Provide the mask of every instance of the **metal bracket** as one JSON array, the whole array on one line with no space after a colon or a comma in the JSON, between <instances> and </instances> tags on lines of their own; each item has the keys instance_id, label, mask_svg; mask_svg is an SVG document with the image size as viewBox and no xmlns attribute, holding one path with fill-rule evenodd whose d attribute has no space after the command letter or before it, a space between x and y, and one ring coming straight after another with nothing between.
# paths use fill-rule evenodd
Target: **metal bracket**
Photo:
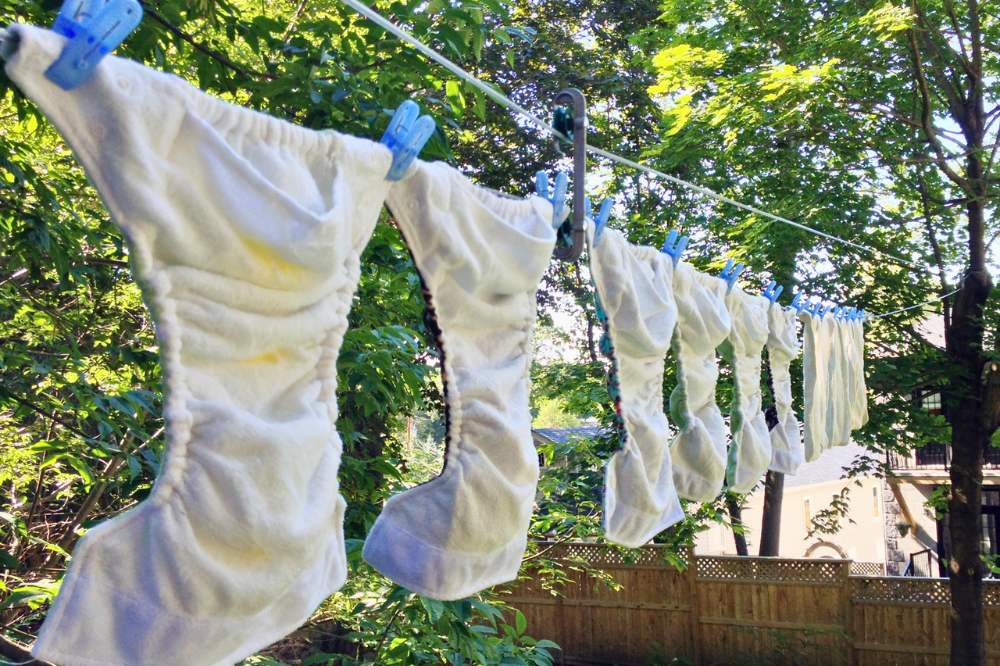
<instances>
[{"instance_id":1,"label":"metal bracket","mask_svg":"<svg viewBox=\"0 0 1000 666\"><path fill-rule=\"evenodd\" d=\"M556 258L566 262L576 262L582 254L585 241L586 224L585 181L587 161L586 146L587 119L586 112L586 101L582 92L574 87L561 91L555 99L556 106L573 104L573 128L569 135L574 144L573 212L571 229L562 235L567 236L568 247L557 248L553 254Z\"/></svg>"}]
</instances>

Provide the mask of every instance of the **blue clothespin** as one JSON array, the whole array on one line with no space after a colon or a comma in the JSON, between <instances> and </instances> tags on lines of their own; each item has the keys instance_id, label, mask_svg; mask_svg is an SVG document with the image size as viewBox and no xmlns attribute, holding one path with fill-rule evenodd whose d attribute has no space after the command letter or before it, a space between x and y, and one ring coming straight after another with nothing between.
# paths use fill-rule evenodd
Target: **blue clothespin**
<instances>
[{"instance_id":1,"label":"blue clothespin","mask_svg":"<svg viewBox=\"0 0 1000 666\"><path fill-rule=\"evenodd\" d=\"M403 178L413 161L425 145L436 128L434 121L430 116L419 116L419 106L411 100L405 100L395 111L388 127L380 142L393 152L393 162L386 176L386 180L397 181Z\"/></svg>"},{"instance_id":2,"label":"blue clothespin","mask_svg":"<svg viewBox=\"0 0 1000 666\"><path fill-rule=\"evenodd\" d=\"M762 294L768 298L771 303L775 303L777 299L783 290L783 286L776 286L776 281L771 280Z\"/></svg>"},{"instance_id":3,"label":"blue clothespin","mask_svg":"<svg viewBox=\"0 0 1000 666\"><path fill-rule=\"evenodd\" d=\"M671 230L660 252L662 252L672 257L674 271L681 261L681 257L689 241L689 236L685 235L678 240L678 232L675 230Z\"/></svg>"},{"instance_id":4,"label":"blue clothespin","mask_svg":"<svg viewBox=\"0 0 1000 666\"><path fill-rule=\"evenodd\" d=\"M556 177L553 191L550 195L549 188L549 183L547 175L543 170L536 173L536 191L537 195L549 201L553 204L553 214L552 223L553 227L558 229L562 224L570 212L565 204L568 185L568 175L565 173L558 173Z\"/></svg>"},{"instance_id":5,"label":"blue clothespin","mask_svg":"<svg viewBox=\"0 0 1000 666\"><path fill-rule=\"evenodd\" d=\"M863 321L867 318L867 315L866 310L862 309L858 314L858 318Z\"/></svg>"},{"instance_id":6,"label":"blue clothespin","mask_svg":"<svg viewBox=\"0 0 1000 666\"><path fill-rule=\"evenodd\" d=\"M719 276L728 283L727 293L733 288L739 275L745 267L742 263L734 265L734 262L731 258Z\"/></svg>"},{"instance_id":7,"label":"blue clothespin","mask_svg":"<svg viewBox=\"0 0 1000 666\"><path fill-rule=\"evenodd\" d=\"M834 308L834 305L830 304L832 305L825 306L822 310L819 316L821 318L825 317L830 310Z\"/></svg>"},{"instance_id":8,"label":"blue clothespin","mask_svg":"<svg viewBox=\"0 0 1000 666\"><path fill-rule=\"evenodd\" d=\"M797 313L801 314L801 312L807 308L808 303L808 299L805 298L804 292L800 291L793 297L790 307L796 310Z\"/></svg>"},{"instance_id":9,"label":"blue clothespin","mask_svg":"<svg viewBox=\"0 0 1000 666\"><path fill-rule=\"evenodd\" d=\"M59 57L45 72L46 77L64 90L73 90L83 83L103 57L117 47L140 23L143 15L142 9L136 0L110 0L105 3L101 0L68 0L62 7L53 27L54 31L68 38Z\"/></svg>"},{"instance_id":10,"label":"blue clothespin","mask_svg":"<svg viewBox=\"0 0 1000 666\"><path fill-rule=\"evenodd\" d=\"M822 301L819 301L803 309L813 317L821 316L819 313L822 306Z\"/></svg>"},{"instance_id":11,"label":"blue clothespin","mask_svg":"<svg viewBox=\"0 0 1000 666\"><path fill-rule=\"evenodd\" d=\"M593 220L595 225L594 240L595 247L598 244L602 233L605 228L610 215L613 204L613 199L609 197L603 201L595 222L591 216L591 209L589 197L586 200L586 210L587 218Z\"/></svg>"}]
</instances>

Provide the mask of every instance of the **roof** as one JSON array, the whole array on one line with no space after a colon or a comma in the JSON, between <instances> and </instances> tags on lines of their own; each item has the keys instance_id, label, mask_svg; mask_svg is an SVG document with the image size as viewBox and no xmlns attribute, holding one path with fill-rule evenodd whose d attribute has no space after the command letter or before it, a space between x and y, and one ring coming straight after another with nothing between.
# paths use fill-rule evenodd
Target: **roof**
<instances>
[{"instance_id":1,"label":"roof","mask_svg":"<svg viewBox=\"0 0 1000 666\"><path fill-rule=\"evenodd\" d=\"M532 430L533 436L537 436L549 442L560 444L568 443L572 438L596 438L601 436L604 432L605 428L600 425L585 425L583 426L556 428L541 428Z\"/></svg>"},{"instance_id":2,"label":"roof","mask_svg":"<svg viewBox=\"0 0 1000 666\"><path fill-rule=\"evenodd\" d=\"M799 467L795 475L786 475L784 482L785 487L794 487L827 482L843 478L847 472L846 468L850 468L856 457L863 455L872 455L871 451L852 440L848 445L840 447L833 447L824 451L816 461L803 463Z\"/></svg>"}]
</instances>

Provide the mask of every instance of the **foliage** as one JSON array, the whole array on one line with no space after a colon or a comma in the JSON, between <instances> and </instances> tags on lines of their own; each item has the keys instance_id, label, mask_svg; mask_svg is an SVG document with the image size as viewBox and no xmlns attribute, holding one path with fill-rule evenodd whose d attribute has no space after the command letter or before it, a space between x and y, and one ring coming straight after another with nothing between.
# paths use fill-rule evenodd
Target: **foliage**
<instances>
[{"instance_id":1,"label":"foliage","mask_svg":"<svg viewBox=\"0 0 1000 666\"><path fill-rule=\"evenodd\" d=\"M614 164L594 162L590 195L615 197L614 226L635 242L660 246L671 228L693 236L686 257L699 269L716 270L731 256L750 265L743 282L751 290L777 279L790 299L793 288L884 313L946 293L966 264L961 210L970 197L948 177L944 167L989 145L971 146L946 121L942 93L930 117L947 157L927 134L910 67L909 39L918 20L941 52L931 85L940 91L955 66L955 35L969 27L938 0L916 8L871 0L857 3L784 0L779 5L731 4L713 0L543 3L532 0L375 1L376 9L542 117L550 117L552 94L567 86L579 87L590 101L590 142L832 234L934 266L924 273L721 204ZM146 498L162 461L164 442L155 330L128 270L129 250L62 140L32 105L4 79L0 90L0 368L0 558L0 625L8 635L30 642L61 579L66 559L79 532L119 514ZM379 138L398 103L411 96L439 126L422 157L450 160L484 186L527 195L535 170L569 168L547 138L335 0L308 3L234 0L155 0L119 53L185 78L210 94L309 127ZM361 280L338 365L340 410L337 426L345 445L340 484L348 502L345 530L350 539L363 539L388 496L436 473L443 437L430 425L407 445L405 421L443 414L437 354L423 321L420 283L405 243L386 214L363 255ZM544 663L550 645L528 639L514 612L502 623L495 596L440 605L395 587L356 560L348 588L328 601L301 635L326 627L345 651L311 643L302 663L339 653L353 663L435 663L454 658L479 663ZM885 451L903 452L950 437L951 426L912 402L914 388L938 385L952 402L962 399L961 376L912 311L869 322L870 419L857 438L872 450L851 472L886 474ZM551 263L539 292L539 338L559 342L561 353L532 368L533 398L553 424L588 418L610 427L614 411L605 384L609 363L597 352L600 335L587 266ZM543 540L600 539L602 468L619 443L608 430L603 437L541 447L548 470L542 479L527 566L556 593L569 564L550 561ZM687 548L710 523L728 521L723 497L713 503L686 506L687 518L657 537L668 561L683 567ZM2 6L5 19L52 25L56 3L10 0ZM987 96L993 100L999 66L994 48L985 56ZM993 2L982 5L988 43L1000 43ZM989 299L983 321L997 330L997 296ZM724 365L718 400L727 404L732 376ZM672 361L664 378L665 396L677 382ZM980 195L992 211L996 179ZM278 656L258 656L246 663L277 663ZM815 519L833 530L837 513Z\"/></svg>"},{"instance_id":2,"label":"foliage","mask_svg":"<svg viewBox=\"0 0 1000 666\"><path fill-rule=\"evenodd\" d=\"M536 412L532 424L532 428L550 428L573 427L580 425L580 420L572 414L566 411L566 402L557 398L543 398L536 401Z\"/></svg>"},{"instance_id":3,"label":"foliage","mask_svg":"<svg viewBox=\"0 0 1000 666\"><path fill-rule=\"evenodd\" d=\"M694 661L686 656L672 656L673 653L666 649L655 641L649 649L650 653L650 658L648 662L648 666L696 666Z\"/></svg>"}]
</instances>

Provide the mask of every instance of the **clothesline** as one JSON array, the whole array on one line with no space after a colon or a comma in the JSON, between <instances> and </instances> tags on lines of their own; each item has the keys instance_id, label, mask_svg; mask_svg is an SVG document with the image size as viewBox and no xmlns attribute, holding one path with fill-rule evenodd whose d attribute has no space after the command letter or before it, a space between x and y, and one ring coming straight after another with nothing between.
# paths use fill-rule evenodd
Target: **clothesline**
<instances>
[{"instance_id":1,"label":"clothesline","mask_svg":"<svg viewBox=\"0 0 1000 666\"><path fill-rule=\"evenodd\" d=\"M926 302L904 308L889 312L876 315L870 315L865 318L871 319L881 318L918 308L921 308L927 305L933 304L943 300L961 291L961 287L949 293Z\"/></svg>"},{"instance_id":2,"label":"clothesline","mask_svg":"<svg viewBox=\"0 0 1000 666\"><path fill-rule=\"evenodd\" d=\"M548 123L507 97L488 84L469 73L372 9L357 0L340 0L345 4L375 23L398 37L463 80L480 90L501 105L520 114L540 128L556 137L569 141L571 140ZM673 183L722 202L797 228L838 243L926 271L927 266L897 256L889 253L828 234L819 230L740 202L693 183L675 177L623 157L587 144L587 151L591 153L644 172L656 178Z\"/></svg>"}]
</instances>

